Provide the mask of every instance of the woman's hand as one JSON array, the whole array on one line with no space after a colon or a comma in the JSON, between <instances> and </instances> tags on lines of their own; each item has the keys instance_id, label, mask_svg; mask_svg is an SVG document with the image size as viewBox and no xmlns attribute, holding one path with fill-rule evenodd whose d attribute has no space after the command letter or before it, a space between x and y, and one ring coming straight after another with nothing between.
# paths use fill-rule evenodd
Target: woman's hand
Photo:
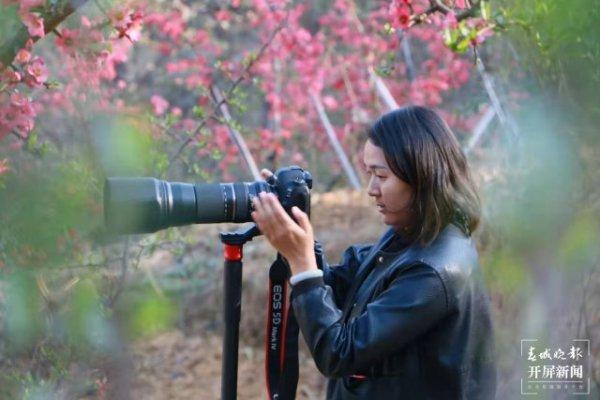
<instances>
[{"instance_id":1,"label":"woman's hand","mask_svg":"<svg viewBox=\"0 0 600 400\"><path fill-rule=\"evenodd\" d=\"M253 199L254 210L251 215L261 232L276 250L284 256L290 265L292 275L308 270L317 269L316 261L314 253L314 236L312 226L307 215L296 206L291 209L296 222L288 215L280 203L275 194L262 192ZM263 169L260 174L265 178L272 174L270 171Z\"/></svg>"}]
</instances>

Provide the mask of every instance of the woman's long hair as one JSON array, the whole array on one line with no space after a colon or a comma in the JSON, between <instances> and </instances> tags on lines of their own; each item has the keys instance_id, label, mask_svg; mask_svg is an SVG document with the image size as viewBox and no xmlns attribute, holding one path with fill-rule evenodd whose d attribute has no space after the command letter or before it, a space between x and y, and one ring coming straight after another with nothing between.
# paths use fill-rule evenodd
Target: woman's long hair
<instances>
[{"instance_id":1,"label":"woman's long hair","mask_svg":"<svg viewBox=\"0 0 600 400\"><path fill-rule=\"evenodd\" d=\"M432 242L448 223L454 223L461 228L466 235L470 235L478 225L481 211L480 200L470 173L466 158L455 136L443 119L434 111L428 108L419 106L408 106L388 113L380 117L368 130L368 139L375 145L381 148L393 173L412 187L414 191L412 208L416 213L416 228L410 235L411 241L426 245Z\"/></svg>"}]
</instances>

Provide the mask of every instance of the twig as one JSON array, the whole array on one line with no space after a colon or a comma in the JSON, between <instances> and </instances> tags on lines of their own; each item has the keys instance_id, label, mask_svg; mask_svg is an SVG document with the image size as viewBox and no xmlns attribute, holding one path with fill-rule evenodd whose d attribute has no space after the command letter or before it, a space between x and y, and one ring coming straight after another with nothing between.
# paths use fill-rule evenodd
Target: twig
<instances>
[{"instance_id":1,"label":"twig","mask_svg":"<svg viewBox=\"0 0 600 400\"><path fill-rule=\"evenodd\" d=\"M37 37L30 37L26 27L22 24L14 32L10 32L9 38L4 42L5 44L1 50L0 48L0 64L5 65L9 65L14 58L18 50L22 48L28 40L32 40L35 43L41 38ZM88 0L71 0L64 3L62 7L54 12L46 13L42 16L44 20L44 30L46 33L53 32L57 26L84 4Z\"/></svg>"},{"instance_id":2,"label":"twig","mask_svg":"<svg viewBox=\"0 0 600 400\"><path fill-rule=\"evenodd\" d=\"M428 16L436 12L440 12L443 14L447 14L450 12L456 12L452 8L445 5L439 0L430 0L430 7L423 12L419 14L412 15L410 20L409 27L422 23L426 21ZM474 15L476 11L480 6L480 2L473 2L467 9L459 13L455 13L457 21L461 21Z\"/></svg>"},{"instance_id":3,"label":"twig","mask_svg":"<svg viewBox=\"0 0 600 400\"><path fill-rule=\"evenodd\" d=\"M494 107L488 107L484 114L480 119L474 129L469 140L468 144L465 146L464 151L465 155L469 155L469 154L477 145L483 137L484 133L496 114Z\"/></svg>"},{"instance_id":4,"label":"twig","mask_svg":"<svg viewBox=\"0 0 600 400\"><path fill-rule=\"evenodd\" d=\"M129 236L126 236L121 257L121 274L117 282L117 287L115 291L112 296L108 299L107 304L107 308L113 308L124 287L124 282L126 278L128 267L128 253L130 245Z\"/></svg>"},{"instance_id":5,"label":"twig","mask_svg":"<svg viewBox=\"0 0 600 400\"><path fill-rule=\"evenodd\" d=\"M337 137L320 99L315 93L311 92L309 94L313 104L318 114L325 131L335 152L339 159L352 187L357 190L361 190L361 183L352 165L348 159Z\"/></svg>"},{"instance_id":6,"label":"twig","mask_svg":"<svg viewBox=\"0 0 600 400\"><path fill-rule=\"evenodd\" d=\"M452 8L451 8L447 6L440 0L435 0L434 3L440 11L442 11L446 13L451 12L453 12Z\"/></svg>"},{"instance_id":7,"label":"twig","mask_svg":"<svg viewBox=\"0 0 600 400\"><path fill-rule=\"evenodd\" d=\"M17 132L13 130L10 133L24 143L26 147L25 150L36 158L41 159L43 156L42 152L37 148L30 149L32 148L27 147L28 141L27 137L23 136Z\"/></svg>"},{"instance_id":8,"label":"twig","mask_svg":"<svg viewBox=\"0 0 600 400\"><path fill-rule=\"evenodd\" d=\"M411 48L410 44L410 40L406 32L403 31L402 35L400 37L402 52L405 61L407 72L407 77L409 82L413 82L417 75L416 68L413 60Z\"/></svg>"},{"instance_id":9,"label":"twig","mask_svg":"<svg viewBox=\"0 0 600 400\"><path fill-rule=\"evenodd\" d=\"M232 126L232 118L226 103L222 101L223 99L223 95L216 84L211 87L211 92L215 101L221 105L219 109L224 118L229 129L230 135L238 147L251 172L253 179L260 180L261 176L256 163L243 137L239 131Z\"/></svg>"},{"instance_id":10,"label":"twig","mask_svg":"<svg viewBox=\"0 0 600 400\"><path fill-rule=\"evenodd\" d=\"M387 106L389 110L393 110L398 108L399 106L389 90L381 78L375 73L371 67L369 67L369 73L371 78L375 84L378 93L381 98Z\"/></svg>"}]
</instances>

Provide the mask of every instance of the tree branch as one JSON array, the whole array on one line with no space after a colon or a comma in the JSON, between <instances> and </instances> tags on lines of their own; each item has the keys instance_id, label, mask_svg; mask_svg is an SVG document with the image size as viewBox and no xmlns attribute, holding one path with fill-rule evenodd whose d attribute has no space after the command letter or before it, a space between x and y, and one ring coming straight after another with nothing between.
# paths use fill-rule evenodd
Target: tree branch
<instances>
[{"instance_id":1,"label":"tree branch","mask_svg":"<svg viewBox=\"0 0 600 400\"><path fill-rule=\"evenodd\" d=\"M3 35L0 35L0 71L12 63L18 51L23 48L29 38L35 43L40 37L30 38L27 28L22 22L18 14L18 10L19 4L12 4L8 6L0 6L0 10L5 14L5 26L1 28ZM69 0L62 1L52 6L50 10L42 12L41 16L44 20L44 30L46 34L55 31L57 26L84 4L88 0Z\"/></svg>"},{"instance_id":2,"label":"tree branch","mask_svg":"<svg viewBox=\"0 0 600 400\"><path fill-rule=\"evenodd\" d=\"M455 12L457 21L461 21L470 17L474 16L475 12L480 9L480 3L479 1L471 3L470 7L458 13L456 13L454 9L446 5L440 0L431 0L429 3L430 7L421 13L412 15L411 18L410 26L418 25L426 21L428 16L436 12L439 12L443 14L446 14L450 12Z\"/></svg>"},{"instance_id":3,"label":"tree branch","mask_svg":"<svg viewBox=\"0 0 600 400\"><path fill-rule=\"evenodd\" d=\"M251 69L257 61L261 58L276 36L286 25L289 15L289 11L285 17L271 33L268 39L261 47L255 57L250 60L240 75L229 88L225 93L220 101L216 102L210 114L206 116L190 136L181 145L173 156L169 159L169 165L180 156L187 146L189 146L195 139L195 138L206 125L208 121L217 115L222 105L226 103L228 99L239 85L249 74Z\"/></svg>"}]
</instances>

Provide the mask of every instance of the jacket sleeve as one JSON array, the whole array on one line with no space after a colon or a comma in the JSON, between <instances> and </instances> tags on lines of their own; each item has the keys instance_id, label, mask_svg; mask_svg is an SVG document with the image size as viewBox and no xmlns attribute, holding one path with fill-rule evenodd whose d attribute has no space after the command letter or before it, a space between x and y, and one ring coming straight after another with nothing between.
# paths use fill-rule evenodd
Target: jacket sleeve
<instances>
[{"instance_id":1,"label":"jacket sleeve","mask_svg":"<svg viewBox=\"0 0 600 400\"><path fill-rule=\"evenodd\" d=\"M329 265L326 260L320 243L315 241L315 251L318 267L323 270L323 280L325 284L331 287L336 304L340 307L342 306L348 291L353 281L358 268L371 249L373 245L353 245L346 249L342 255L340 263L336 265Z\"/></svg>"},{"instance_id":2,"label":"jacket sleeve","mask_svg":"<svg viewBox=\"0 0 600 400\"><path fill-rule=\"evenodd\" d=\"M359 316L346 323L342 322L342 312L334 302L331 288L325 285L322 278L312 278L300 283L292 289L292 305L301 330L318 368L325 376L333 378L367 371L369 367L400 349L419 335L424 333L448 314L448 306L446 289L441 279L435 270L426 264L418 263L402 271L377 298L367 305L366 310Z\"/></svg>"}]
</instances>

